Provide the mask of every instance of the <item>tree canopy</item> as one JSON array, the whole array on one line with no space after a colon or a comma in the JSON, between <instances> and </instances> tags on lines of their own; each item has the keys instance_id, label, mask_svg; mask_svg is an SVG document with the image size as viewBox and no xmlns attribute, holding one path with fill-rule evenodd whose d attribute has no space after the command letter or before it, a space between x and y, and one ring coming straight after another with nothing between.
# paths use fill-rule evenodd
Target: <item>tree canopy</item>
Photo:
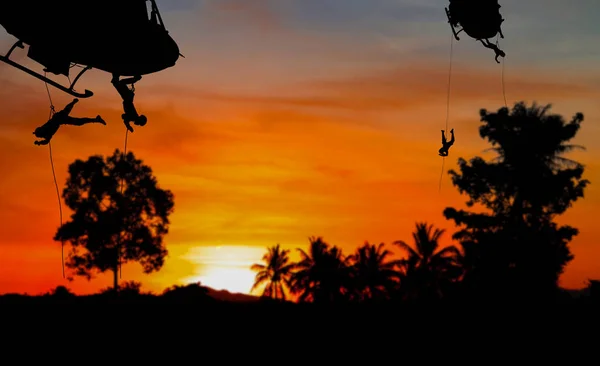
<instances>
[{"instance_id":1,"label":"tree canopy","mask_svg":"<svg viewBox=\"0 0 600 366\"><path fill-rule=\"evenodd\" d=\"M71 249L66 264L76 275L91 279L93 272L113 271L114 289L118 287L118 271L120 265L131 261L140 263L145 273L150 273L158 270L163 266L167 251L163 239L168 232L169 216L174 211L174 197L170 191L161 189L150 167L146 166L130 152L125 156L117 149L112 156L105 158L101 156L92 156L85 160L77 160L69 166L69 176L62 195L66 204L73 212L69 220L60 227L55 236L55 240L69 242Z\"/></svg>"},{"instance_id":2,"label":"tree canopy","mask_svg":"<svg viewBox=\"0 0 600 366\"><path fill-rule=\"evenodd\" d=\"M493 291L509 287L522 287L526 292L556 290L559 275L572 257L568 244L579 231L568 225L560 226L554 222L555 218L566 211L583 193L589 182L582 178L584 166L563 156L568 152L581 146L567 144L580 130L583 114L577 113L568 123L559 115L549 113L550 105L541 107L535 104L529 107L522 102L515 105L511 111L503 107L493 114L481 109L480 136L490 142L497 157L488 161L479 156L467 161L461 158L457 161L460 172L451 170L452 181L460 193L468 195L467 207L479 206L488 212L472 212L450 208L445 209L444 216L463 228L453 236L462 244L465 253L466 269L466 281L477 287L489 287Z\"/></svg>"}]
</instances>

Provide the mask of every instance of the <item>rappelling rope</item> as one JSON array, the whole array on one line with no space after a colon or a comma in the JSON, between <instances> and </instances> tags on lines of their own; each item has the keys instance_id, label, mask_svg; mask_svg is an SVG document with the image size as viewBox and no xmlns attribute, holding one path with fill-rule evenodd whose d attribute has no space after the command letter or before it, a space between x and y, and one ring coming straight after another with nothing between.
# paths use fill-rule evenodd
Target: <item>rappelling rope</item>
<instances>
[{"instance_id":1,"label":"rappelling rope","mask_svg":"<svg viewBox=\"0 0 600 366\"><path fill-rule=\"evenodd\" d=\"M120 259L121 255L121 233L119 233L118 257L119 275L120 278L122 278L122 267ZM128 135L129 131L126 127L124 146L124 150L122 156L122 162L124 163L127 153ZM125 178L121 177L120 190L121 197L123 195L124 183L124 179ZM132 92L135 92L135 86L136 85L132 84Z\"/></svg>"},{"instance_id":2,"label":"rappelling rope","mask_svg":"<svg viewBox=\"0 0 600 366\"><path fill-rule=\"evenodd\" d=\"M502 89L504 104L507 109L508 109L506 94L505 83L505 58L507 56L502 57L502 62L501 81ZM497 37L496 42L496 46L500 45L499 44L500 34L498 34Z\"/></svg>"},{"instance_id":3,"label":"rappelling rope","mask_svg":"<svg viewBox=\"0 0 600 366\"><path fill-rule=\"evenodd\" d=\"M505 57L503 57L502 62L502 77L501 75L502 81L502 90L505 107L508 109L506 94L505 81Z\"/></svg>"},{"instance_id":4,"label":"rappelling rope","mask_svg":"<svg viewBox=\"0 0 600 366\"><path fill-rule=\"evenodd\" d=\"M45 80L45 86L49 100L50 104L50 108L49 119L54 115L55 111L55 106L54 108L53 102L49 88L47 83ZM47 73L45 72L44 71L44 75L45 79L47 77Z\"/></svg>"},{"instance_id":5,"label":"rappelling rope","mask_svg":"<svg viewBox=\"0 0 600 366\"><path fill-rule=\"evenodd\" d=\"M52 170L56 191L59 207L60 222L60 226L58 227L62 227L62 205L61 203L59 189L56 177L53 160L51 143L50 141L48 145L49 147L49 151L50 159ZM64 240L61 239L61 256L62 270L63 278L65 278L64 255Z\"/></svg>"},{"instance_id":6,"label":"rappelling rope","mask_svg":"<svg viewBox=\"0 0 600 366\"><path fill-rule=\"evenodd\" d=\"M451 80L452 71L453 51L454 36L455 35L451 34L450 50L449 65L448 77L447 94L447 98L445 130L445 134L449 133L448 132L449 115L450 107L450 102ZM441 172L439 182L439 187L438 191L441 192L441 188L444 170L445 164L445 157L443 157Z\"/></svg>"},{"instance_id":7,"label":"rappelling rope","mask_svg":"<svg viewBox=\"0 0 600 366\"><path fill-rule=\"evenodd\" d=\"M50 141L48 144L49 149L49 153L52 171L54 183L55 185L57 197L59 208L59 212L60 224L59 228L62 227L62 221L63 223L62 214L62 205L60 197L59 189L56 176L53 160L53 157L51 143ZM52 118L55 112L55 109L47 83L45 81L45 85L50 104L49 120ZM61 255L62 273L64 279L65 277L64 247L64 240L61 239ZM44 77L46 77L46 72L44 72Z\"/></svg>"},{"instance_id":8,"label":"rappelling rope","mask_svg":"<svg viewBox=\"0 0 600 366\"><path fill-rule=\"evenodd\" d=\"M119 277L122 278L122 267L120 259L121 255L121 233L119 233L119 240L118 259L119 273ZM126 127L124 146L124 151L122 155L122 160L123 164L127 153L127 151L128 135L129 131ZM123 195L124 184L124 180L122 176L121 178L120 191L121 195Z\"/></svg>"},{"instance_id":9,"label":"rappelling rope","mask_svg":"<svg viewBox=\"0 0 600 366\"><path fill-rule=\"evenodd\" d=\"M439 181L439 185L438 192L441 192L441 188L443 177L444 170L445 164L445 157L443 157L441 172Z\"/></svg>"}]
</instances>

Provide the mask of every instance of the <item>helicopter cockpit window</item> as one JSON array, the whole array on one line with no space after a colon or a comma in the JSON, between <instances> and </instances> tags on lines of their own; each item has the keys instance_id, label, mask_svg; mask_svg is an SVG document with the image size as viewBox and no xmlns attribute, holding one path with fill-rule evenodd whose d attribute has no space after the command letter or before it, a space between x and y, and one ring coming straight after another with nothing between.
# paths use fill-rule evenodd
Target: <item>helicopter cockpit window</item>
<instances>
[{"instance_id":1,"label":"helicopter cockpit window","mask_svg":"<svg viewBox=\"0 0 600 366\"><path fill-rule=\"evenodd\" d=\"M165 28L157 6L155 0L145 0L145 1L147 5L147 10L149 13L149 20L152 25L156 25L164 29Z\"/></svg>"}]
</instances>

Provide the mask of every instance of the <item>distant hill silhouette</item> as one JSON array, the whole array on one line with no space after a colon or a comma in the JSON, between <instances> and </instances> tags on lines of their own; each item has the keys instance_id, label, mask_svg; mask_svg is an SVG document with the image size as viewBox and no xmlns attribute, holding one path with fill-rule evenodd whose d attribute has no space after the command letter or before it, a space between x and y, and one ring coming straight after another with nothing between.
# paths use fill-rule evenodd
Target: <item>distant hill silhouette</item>
<instances>
[{"instance_id":1,"label":"distant hill silhouette","mask_svg":"<svg viewBox=\"0 0 600 366\"><path fill-rule=\"evenodd\" d=\"M205 295L204 299L211 302L215 301L219 302L234 303L257 303L263 300L269 300L257 296L240 293L233 293L226 290L219 290L204 286L193 284L182 286L175 286L169 289L167 299L178 299L182 296L188 301L194 302L201 301L203 293ZM63 301L69 301L75 299L87 302L93 302L98 299L107 298L115 294L111 294L112 289L105 289L95 294L75 295L63 286L59 286L55 289L45 294L36 295L13 293L0 294L0 302L8 302L12 303L24 301L34 301L37 299L47 299L51 298ZM165 298L165 293L145 293L140 291L138 286L136 291L125 288L119 293L121 298L138 300L152 298ZM180 294L173 297L173 290L177 290Z\"/></svg>"},{"instance_id":2,"label":"distant hill silhouette","mask_svg":"<svg viewBox=\"0 0 600 366\"><path fill-rule=\"evenodd\" d=\"M229 302L240 302L245 303L252 302L256 302L260 301L260 297L241 293L232 293L226 290L218 290L208 287L207 288L209 296L217 300Z\"/></svg>"}]
</instances>

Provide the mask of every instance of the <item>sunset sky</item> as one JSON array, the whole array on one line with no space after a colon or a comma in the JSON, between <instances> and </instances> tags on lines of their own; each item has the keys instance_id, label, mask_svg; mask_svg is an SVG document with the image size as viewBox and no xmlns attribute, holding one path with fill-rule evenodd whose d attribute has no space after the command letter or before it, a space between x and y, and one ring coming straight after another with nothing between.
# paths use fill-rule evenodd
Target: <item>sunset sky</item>
<instances>
[{"instance_id":1,"label":"sunset sky","mask_svg":"<svg viewBox=\"0 0 600 366\"><path fill-rule=\"evenodd\" d=\"M162 271L145 276L137 264L125 266L122 279L142 281L144 290L161 291L172 284L201 281L210 287L248 293L254 277L248 266L261 259L266 247L279 243L285 248L307 247L309 236L320 236L349 253L365 241L390 243L399 239L410 241L415 221L427 221L448 230L442 242L450 245L455 226L441 215L445 206L463 207L466 197L460 196L445 173L440 193L438 188L442 159L437 155L441 129L445 128L447 87L451 33L444 10L448 0L158 0L163 19L184 56L173 68L143 78L136 86L136 106L150 121L130 134L128 148L153 169L161 187L175 193L175 210L166 243L170 254ZM600 203L600 28L600 3L596 0L501 0L505 38L499 41L506 54L505 74L506 96L510 106L517 101L553 103L552 111L570 119L577 111L586 115L582 130L574 142L588 148L572 156L586 165L585 177L592 181L584 196L560 221L581 229L571 246L575 257L560 281L567 288L581 288L589 278L600 278L600 227L596 216ZM32 131L48 119L49 104L43 83L3 63L0 68L0 291L38 294L63 283L79 293L89 293L112 284L110 276L99 276L92 280L78 279L71 283L62 278L60 244L51 240L59 224L59 211L47 146L34 146ZM464 34L454 46L449 128L455 128L457 141L445 163L446 170L455 168L458 157L490 156L482 151L490 146L478 136L480 107L494 111L503 106L501 65L495 63L493 52ZM123 148L125 129L120 118L122 104L106 73L92 69L78 82L79 89L92 89L96 96L79 102L72 116L103 116L109 126L62 127L52 140L55 167L61 191L70 162L97 154L106 155ZM58 110L73 98L53 88L54 102ZM0 50L7 50L15 39L0 28ZM18 49L14 57L39 72L43 67L25 59L25 51Z\"/></svg>"}]
</instances>

